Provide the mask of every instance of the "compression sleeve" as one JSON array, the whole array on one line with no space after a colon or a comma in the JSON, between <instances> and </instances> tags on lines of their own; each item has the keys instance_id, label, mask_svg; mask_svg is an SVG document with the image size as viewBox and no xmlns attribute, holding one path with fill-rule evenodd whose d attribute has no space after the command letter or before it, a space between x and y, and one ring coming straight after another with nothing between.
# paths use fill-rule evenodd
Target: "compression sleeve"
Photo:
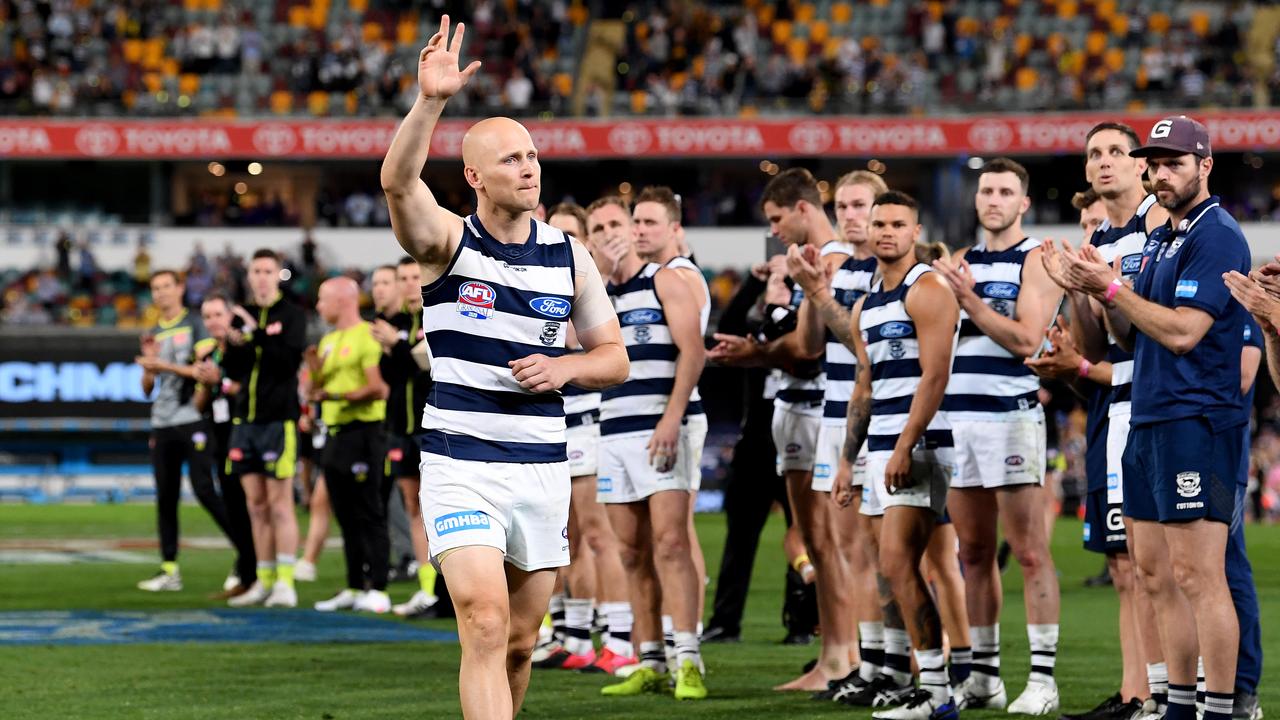
<instances>
[{"instance_id":1,"label":"compression sleeve","mask_svg":"<svg viewBox=\"0 0 1280 720\"><path fill-rule=\"evenodd\" d=\"M575 267L575 293L572 314L573 325L580 332L590 330L616 318L616 313L595 263L587 249L576 240L571 240Z\"/></svg>"}]
</instances>

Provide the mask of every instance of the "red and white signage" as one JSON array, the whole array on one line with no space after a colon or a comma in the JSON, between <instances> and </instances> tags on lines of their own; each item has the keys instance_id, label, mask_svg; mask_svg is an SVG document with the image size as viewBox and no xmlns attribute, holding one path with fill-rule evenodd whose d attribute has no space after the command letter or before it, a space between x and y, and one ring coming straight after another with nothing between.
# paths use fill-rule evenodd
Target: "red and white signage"
<instances>
[{"instance_id":1,"label":"red and white signage","mask_svg":"<svg viewBox=\"0 0 1280 720\"><path fill-rule=\"evenodd\" d=\"M648 119L533 121L525 122L544 159L732 157L770 159L811 156L854 157L931 157L965 155L1035 155L1082 152L1086 132L1100 121L1122 121L1144 134L1162 115L1075 114L993 115L930 118L828 117L780 119ZM282 120L244 121L162 120L78 121L0 118L0 158L105 158L151 160L188 159L375 159L383 157L397 128L396 120ZM1207 125L1215 151L1265 150L1280 146L1280 112L1215 110L1191 113ZM443 120L432 137L431 157L460 158L462 139L473 120Z\"/></svg>"}]
</instances>

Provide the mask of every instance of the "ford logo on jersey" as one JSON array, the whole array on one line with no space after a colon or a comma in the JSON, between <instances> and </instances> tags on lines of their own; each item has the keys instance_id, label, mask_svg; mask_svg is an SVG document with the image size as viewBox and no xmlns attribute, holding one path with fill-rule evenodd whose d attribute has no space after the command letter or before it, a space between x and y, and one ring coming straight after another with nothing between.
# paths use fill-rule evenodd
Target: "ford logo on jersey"
<instances>
[{"instance_id":1,"label":"ford logo on jersey","mask_svg":"<svg viewBox=\"0 0 1280 720\"><path fill-rule=\"evenodd\" d=\"M461 531L477 529L486 529L490 527L490 517L482 511L461 511L437 517L434 522L434 526L438 535L443 535Z\"/></svg>"},{"instance_id":2,"label":"ford logo on jersey","mask_svg":"<svg viewBox=\"0 0 1280 720\"><path fill-rule=\"evenodd\" d=\"M460 286L458 295L457 312L465 317L476 319L488 319L493 315L496 298L496 293L492 287L484 283L475 281L468 281Z\"/></svg>"},{"instance_id":3,"label":"ford logo on jersey","mask_svg":"<svg viewBox=\"0 0 1280 720\"><path fill-rule=\"evenodd\" d=\"M1121 273L1127 275L1135 274L1140 271L1142 264L1142 256L1140 253L1126 256L1121 261Z\"/></svg>"},{"instance_id":4,"label":"ford logo on jersey","mask_svg":"<svg viewBox=\"0 0 1280 720\"><path fill-rule=\"evenodd\" d=\"M912 333L912 328L910 324L899 322L890 322L880 326L880 335L885 338L897 338L906 336Z\"/></svg>"},{"instance_id":5,"label":"ford logo on jersey","mask_svg":"<svg viewBox=\"0 0 1280 720\"><path fill-rule=\"evenodd\" d=\"M984 293L987 297L1008 299L1018 296L1019 289L1017 285L1005 282L990 282L985 284L984 289Z\"/></svg>"},{"instance_id":6,"label":"ford logo on jersey","mask_svg":"<svg viewBox=\"0 0 1280 720\"><path fill-rule=\"evenodd\" d=\"M569 315L571 308L571 304L565 300L560 298L545 296L537 297L529 301L529 306L536 312L547 317L558 318L563 318Z\"/></svg>"},{"instance_id":7,"label":"ford logo on jersey","mask_svg":"<svg viewBox=\"0 0 1280 720\"><path fill-rule=\"evenodd\" d=\"M621 325L639 325L650 324L659 322L662 318L661 312L651 309L637 309L625 313L619 317Z\"/></svg>"}]
</instances>

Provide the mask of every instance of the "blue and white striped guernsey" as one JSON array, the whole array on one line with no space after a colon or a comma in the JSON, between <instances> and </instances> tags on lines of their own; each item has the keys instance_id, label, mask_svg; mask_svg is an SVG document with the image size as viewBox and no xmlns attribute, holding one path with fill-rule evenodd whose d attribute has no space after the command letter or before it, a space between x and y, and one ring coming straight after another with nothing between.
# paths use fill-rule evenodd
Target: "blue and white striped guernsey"
<instances>
[{"instance_id":1,"label":"blue and white striped guernsey","mask_svg":"<svg viewBox=\"0 0 1280 720\"><path fill-rule=\"evenodd\" d=\"M1121 228L1113 228L1105 219L1092 236L1091 242L1108 263L1114 263L1117 257L1121 258L1121 272L1126 280L1131 280L1141 270L1143 249L1147 241L1146 214L1157 201L1156 195L1147 196L1139 206L1134 216ZM1109 414L1126 414L1130 413L1131 387L1133 375L1134 355L1120 348L1113 337L1108 336L1108 359L1112 364L1112 390Z\"/></svg>"},{"instance_id":2,"label":"blue and white striped guernsey","mask_svg":"<svg viewBox=\"0 0 1280 720\"><path fill-rule=\"evenodd\" d=\"M959 340L950 378L942 408L952 420L1000 420L1009 414L1039 409L1039 379L1022 361L985 334L962 308ZM1023 265L1029 252L1040 245L1040 240L1026 238L1013 247L1002 251L988 251L981 242L968 251L965 257L975 281L974 291L993 310L1007 318L1015 318L1017 300L1021 289Z\"/></svg>"},{"instance_id":3,"label":"blue and white striped guernsey","mask_svg":"<svg viewBox=\"0 0 1280 720\"><path fill-rule=\"evenodd\" d=\"M630 372L626 381L603 391L601 407L601 435L615 435L653 431L665 410L673 389L678 349L673 341L653 278L663 266L649 262L632 278L618 285L610 284L607 289L613 300L630 362ZM702 411L700 403L695 413Z\"/></svg>"},{"instance_id":4,"label":"blue and white striped guernsey","mask_svg":"<svg viewBox=\"0 0 1280 720\"><path fill-rule=\"evenodd\" d=\"M915 324L905 308L906 296L911 286L924 274L933 271L929 266L918 263L909 271L900 285L891 290L883 291L883 280L878 280L864 302L859 319L859 331L865 344L869 361L872 385L872 407L867 439L868 454L891 454L908 420L911 404L917 392L922 374L919 358L919 343ZM922 439L926 449L950 448L955 445L946 412L938 411L932 418Z\"/></svg>"},{"instance_id":5,"label":"blue and white striped guernsey","mask_svg":"<svg viewBox=\"0 0 1280 720\"><path fill-rule=\"evenodd\" d=\"M573 252L567 235L549 225L531 219L529 240L520 244L503 244L492 237L474 215L466 217L459 247L444 275L423 288L423 324L434 383L423 413L421 444L422 451L462 460L516 463L542 463L566 461L564 410L560 393L534 393L519 386L507 362L538 353L553 357L563 356L575 287Z\"/></svg>"},{"instance_id":6,"label":"blue and white striped guernsey","mask_svg":"<svg viewBox=\"0 0 1280 720\"><path fill-rule=\"evenodd\" d=\"M857 360L853 351L838 340L829 328L825 328L825 352L823 362L823 370L825 375L823 424L842 427L846 421L847 407L855 385ZM848 311L864 295L869 293L878 264L874 257L860 260L851 256L842 265L832 277L831 285L835 301Z\"/></svg>"},{"instance_id":7,"label":"blue and white striped guernsey","mask_svg":"<svg viewBox=\"0 0 1280 720\"><path fill-rule=\"evenodd\" d=\"M710 300L709 287L701 270L692 260L683 256L677 256L666 263L665 267L676 269L683 268L693 270L701 282L703 290L703 298L700 316L700 328L701 336L705 338L709 324L710 308ZM686 408L685 417L700 415L705 415L698 387L695 385Z\"/></svg>"},{"instance_id":8,"label":"blue and white striped guernsey","mask_svg":"<svg viewBox=\"0 0 1280 720\"><path fill-rule=\"evenodd\" d=\"M808 416L821 416L824 398L825 376L822 372L811 378L804 378L796 376L776 368L772 373L777 383L778 388L775 398L775 407ZM832 240L823 245L820 251L820 258L834 253L853 255L852 245L836 240ZM798 283L792 287L791 309L797 312L804 298L803 289Z\"/></svg>"}]
</instances>

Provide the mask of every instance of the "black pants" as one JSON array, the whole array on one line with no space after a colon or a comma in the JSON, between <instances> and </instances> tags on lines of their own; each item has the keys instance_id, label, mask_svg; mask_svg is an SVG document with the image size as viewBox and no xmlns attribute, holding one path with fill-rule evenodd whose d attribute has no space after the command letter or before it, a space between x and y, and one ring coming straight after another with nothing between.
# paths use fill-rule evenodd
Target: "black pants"
<instances>
[{"instance_id":1,"label":"black pants","mask_svg":"<svg viewBox=\"0 0 1280 720\"><path fill-rule=\"evenodd\" d=\"M781 503L785 511L789 513L785 482L775 473L776 455L771 432L772 400L753 400L748 408L742 435L735 446L724 501L727 529L719 575L717 580L712 614L707 627L721 627L734 635L740 631L760 536L775 501ZM759 398L759 389L748 383L748 392Z\"/></svg>"},{"instance_id":2,"label":"black pants","mask_svg":"<svg viewBox=\"0 0 1280 720\"><path fill-rule=\"evenodd\" d=\"M157 514L162 560L167 562L176 561L178 553L179 526L178 509L181 493L183 462L187 464L193 490L198 500L226 535L230 538L224 504L213 483L213 443L207 423L201 422L153 430L151 454L157 493Z\"/></svg>"},{"instance_id":3,"label":"black pants","mask_svg":"<svg viewBox=\"0 0 1280 720\"><path fill-rule=\"evenodd\" d=\"M214 462L230 538L237 554L235 565L237 576L244 587L250 586L256 579L256 555L246 498L240 477L227 474L226 460L232 423L213 424L216 443Z\"/></svg>"},{"instance_id":4,"label":"black pants","mask_svg":"<svg viewBox=\"0 0 1280 720\"><path fill-rule=\"evenodd\" d=\"M375 590L385 590L387 583L389 544L386 513L387 497L384 486L384 442L382 429L375 423L353 423L330 430L324 450L322 465L333 512L343 535L348 587L357 590L369 587Z\"/></svg>"}]
</instances>

